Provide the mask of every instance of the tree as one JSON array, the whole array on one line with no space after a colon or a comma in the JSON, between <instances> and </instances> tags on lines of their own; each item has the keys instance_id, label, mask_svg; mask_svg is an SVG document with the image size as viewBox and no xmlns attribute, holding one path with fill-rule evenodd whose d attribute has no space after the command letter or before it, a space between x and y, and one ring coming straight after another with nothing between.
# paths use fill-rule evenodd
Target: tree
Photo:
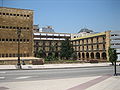
<instances>
[{"instance_id":1,"label":"tree","mask_svg":"<svg viewBox=\"0 0 120 90\"><path fill-rule=\"evenodd\" d=\"M61 46L60 55L62 59L64 58L68 60L71 56L73 53L73 49L69 39L66 39L66 40L62 42Z\"/></svg>"},{"instance_id":2,"label":"tree","mask_svg":"<svg viewBox=\"0 0 120 90\"><path fill-rule=\"evenodd\" d=\"M37 57L40 58L45 58L46 56L45 52L41 49L39 51L38 49Z\"/></svg>"},{"instance_id":3,"label":"tree","mask_svg":"<svg viewBox=\"0 0 120 90\"><path fill-rule=\"evenodd\" d=\"M114 65L114 63L117 59L117 54L115 49L114 48L110 48L110 46L108 52L109 57L109 61L113 64L111 65Z\"/></svg>"},{"instance_id":4,"label":"tree","mask_svg":"<svg viewBox=\"0 0 120 90\"><path fill-rule=\"evenodd\" d=\"M109 60L112 64L113 66L114 64L114 71L115 71L114 75L116 76L117 75L116 72L116 62L118 57L117 56L116 49L112 48L109 48L108 52L109 56Z\"/></svg>"},{"instance_id":5,"label":"tree","mask_svg":"<svg viewBox=\"0 0 120 90\"><path fill-rule=\"evenodd\" d=\"M73 60L77 60L77 53L75 52L74 53L73 52L71 56Z\"/></svg>"}]
</instances>

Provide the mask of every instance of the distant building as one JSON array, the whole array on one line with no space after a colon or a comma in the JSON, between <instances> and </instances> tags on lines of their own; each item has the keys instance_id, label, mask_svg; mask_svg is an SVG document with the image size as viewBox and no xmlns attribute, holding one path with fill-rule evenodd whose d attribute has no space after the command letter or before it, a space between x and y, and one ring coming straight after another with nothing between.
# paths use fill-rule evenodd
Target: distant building
<instances>
[{"instance_id":1,"label":"distant building","mask_svg":"<svg viewBox=\"0 0 120 90\"><path fill-rule=\"evenodd\" d=\"M45 32L54 33L54 30L52 26L45 26L47 27L42 27L40 30L40 32Z\"/></svg>"},{"instance_id":2,"label":"distant building","mask_svg":"<svg viewBox=\"0 0 120 90\"><path fill-rule=\"evenodd\" d=\"M39 32L39 25L33 25L33 32Z\"/></svg>"},{"instance_id":3,"label":"distant building","mask_svg":"<svg viewBox=\"0 0 120 90\"><path fill-rule=\"evenodd\" d=\"M36 32L38 33L34 33L34 55L36 56L39 50L43 50L44 51L44 55L47 56L51 55L51 48L54 47L55 55L55 57L60 57L60 52L62 40L63 41L66 39L70 39L71 38L71 34L67 33L58 33L44 32Z\"/></svg>"},{"instance_id":4,"label":"distant building","mask_svg":"<svg viewBox=\"0 0 120 90\"><path fill-rule=\"evenodd\" d=\"M88 61L89 63L89 60L97 60L102 62L103 61L107 61L108 57L108 49L110 45L110 37L109 39L110 35L110 31L106 31L108 32L97 33L95 34L91 33L91 35L89 31L89 33L85 32L87 33L83 36L74 38L75 37L71 38L71 40L74 50L77 54L78 59L85 61Z\"/></svg>"},{"instance_id":5,"label":"distant building","mask_svg":"<svg viewBox=\"0 0 120 90\"><path fill-rule=\"evenodd\" d=\"M115 48L117 52L119 62L120 60L120 31L111 31L110 34L110 40L111 48Z\"/></svg>"}]
</instances>

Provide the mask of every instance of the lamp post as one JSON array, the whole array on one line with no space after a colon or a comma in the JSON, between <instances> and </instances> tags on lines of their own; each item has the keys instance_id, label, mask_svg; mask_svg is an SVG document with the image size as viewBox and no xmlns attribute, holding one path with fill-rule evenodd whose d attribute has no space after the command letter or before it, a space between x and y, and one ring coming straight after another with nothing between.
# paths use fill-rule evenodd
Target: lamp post
<instances>
[{"instance_id":1,"label":"lamp post","mask_svg":"<svg viewBox=\"0 0 120 90\"><path fill-rule=\"evenodd\" d=\"M17 29L17 33L18 37L17 42L18 40L18 64L17 62L18 69L21 69L22 68L20 62L20 41L21 29Z\"/></svg>"}]
</instances>

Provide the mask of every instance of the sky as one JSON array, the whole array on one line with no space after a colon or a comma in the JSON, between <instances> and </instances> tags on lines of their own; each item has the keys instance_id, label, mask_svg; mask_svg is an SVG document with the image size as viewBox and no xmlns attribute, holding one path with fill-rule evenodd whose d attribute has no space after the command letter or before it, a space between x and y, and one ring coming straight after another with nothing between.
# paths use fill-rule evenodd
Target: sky
<instances>
[{"instance_id":1,"label":"sky","mask_svg":"<svg viewBox=\"0 0 120 90\"><path fill-rule=\"evenodd\" d=\"M29 9L34 10L34 24L39 24L40 27L48 26L49 25L54 27L55 32L68 33L77 33L80 29L85 28L87 28L96 32L103 32L109 30L120 30L120 0L3 0L3 7L8 7L25 9ZM0 0L0 6L2 6L2 0Z\"/></svg>"}]
</instances>

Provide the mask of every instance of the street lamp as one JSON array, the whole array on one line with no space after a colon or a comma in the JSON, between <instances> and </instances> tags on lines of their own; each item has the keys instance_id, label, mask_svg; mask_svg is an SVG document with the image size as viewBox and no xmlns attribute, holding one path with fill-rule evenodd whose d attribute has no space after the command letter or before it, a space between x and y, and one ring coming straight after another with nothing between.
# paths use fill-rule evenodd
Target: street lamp
<instances>
[{"instance_id":1,"label":"street lamp","mask_svg":"<svg viewBox=\"0 0 120 90\"><path fill-rule=\"evenodd\" d=\"M17 29L17 33L18 37L17 42L18 40L18 64L17 62L18 69L21 69L22 68L20 62L20 41L21 29Z\"/></svg>"}]
</instances>

